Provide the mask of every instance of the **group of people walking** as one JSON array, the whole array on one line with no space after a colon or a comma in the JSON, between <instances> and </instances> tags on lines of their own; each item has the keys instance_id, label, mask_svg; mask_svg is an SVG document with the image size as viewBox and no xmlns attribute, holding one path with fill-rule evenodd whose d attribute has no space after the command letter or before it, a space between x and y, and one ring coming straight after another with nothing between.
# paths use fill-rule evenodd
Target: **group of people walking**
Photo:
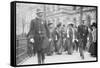
<instances>
[{"instance_id":1,"label":"group of people walking","mask_svg":"<svg viewBox=\"0 0 100 68\"><path fill-rule=\"evenodd\" d=\"M37 54L38 62L40 64L44 63L45 57L45 55L49 55L50 56L54 54L54 53L60 55L64 52L66 52L66 54L71 55L72 55L74 51L75 51L79 52L82 59L84 59L84 51L86 51L90 52L91 56L96 57L97 55L96 50L97 50L96 46L97 48L96 32L97 31L96 29L97 27L95 22L90 26L85 25L84 22L85 21L80 22L81 24L77 26L74 24L68 24L67 27L64 23L62 26L62 22L58 23L56 27L54 27L50 26L54 23L48 23L44 20L43 16L43 12L37 12L37 17L31 21L30 29L27 35L28 40L28 44L27 48L28 48L27 52L29 56L32 56L32 54ZM50 31L53 27L54 29L51 31ZM88 43L89 41L89 45Z\"/></svg>"}]
</instances>

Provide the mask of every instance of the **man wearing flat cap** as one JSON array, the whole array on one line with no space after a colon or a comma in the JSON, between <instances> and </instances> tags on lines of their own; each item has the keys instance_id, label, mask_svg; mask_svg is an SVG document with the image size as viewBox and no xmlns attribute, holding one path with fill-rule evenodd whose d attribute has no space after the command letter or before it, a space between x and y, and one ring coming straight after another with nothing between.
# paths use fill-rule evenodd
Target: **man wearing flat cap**
<instances>
[{"instance_id":1,"label":"man wearing flat cap","mask_svg":"<svg viewBox=\"0 0 100 68\"><path fill-rule=\"evenodd\" d=\"M29 40L29 42L34 44L33 48L35 48L33 50L35 55L37 53L38 58L38 62L39 64L44 63L45 55L43 54L47 51L45 51L49 44L50 38L49 40L50 35L49 37L49 31L48 26L45 20L44 19L43 15L45 14L39 9L37 9L37 14L36 12L37 17L35 19L31 20L30 29L27 36L28 36ZM42 60L41 61L41 59L42 59Z\"/></svg>"}]
</instances>

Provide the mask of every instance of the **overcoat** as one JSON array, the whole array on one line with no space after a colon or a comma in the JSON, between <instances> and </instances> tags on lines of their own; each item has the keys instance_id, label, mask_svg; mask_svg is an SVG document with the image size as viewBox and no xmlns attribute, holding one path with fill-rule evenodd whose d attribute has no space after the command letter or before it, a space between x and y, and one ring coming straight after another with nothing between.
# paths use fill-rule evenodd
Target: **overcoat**
<instances>
[{"instance_id":1,"label":"overcoat","mask_svg":"<svg viewBox=\"0 0 100 68\"><path fill-rule=\"evenodd\" d=\"M34 18L36 19L31 20L30 29L28 33L28 38L30 35L32 39L33 37L34 41L34 49L35 53L37 51L42 51L47 52L45 51L49 45L49 33L50 35L48 27L46 23L46 21L44 21L38 18Z\"/></svg>"},{"instance_id":2,"label":"overcoat","mask_svg":"<svg viewBox=\"0 0 100 68\"><path fill-rule=\"evenodd\" d=\"M68 52L70 55L73 51L73 41L72 43L73 37L73 30L70 26L69 28L68 35L69 33L68 42Z\"/></svg>"},{"instance_id":3,"label":"overcoat","mask_svg":"<svg viewBox=\"0 0 100 68\"><path fill-rule=\"evenodd\" d=\"M78 40L82 40L83 44L83 47L85 47L87 43L87 38L89 33L88 28L87 26L83 25L79 25L78 28Z\"/></svg>"}]
</instances>

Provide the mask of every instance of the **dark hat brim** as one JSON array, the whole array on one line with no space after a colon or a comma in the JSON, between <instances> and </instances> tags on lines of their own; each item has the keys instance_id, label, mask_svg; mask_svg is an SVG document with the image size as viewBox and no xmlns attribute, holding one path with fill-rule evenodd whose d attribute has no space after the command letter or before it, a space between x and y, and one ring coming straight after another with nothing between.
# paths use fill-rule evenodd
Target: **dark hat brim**
<instances>
[{"instance_id":1,"label":"dark hat brim","mask_svg":"<svg viewBox=\"0 0 100 68\"><path fill-rule=\"evenodd\" d=\"M90 26L93 27L97 28L97 27L96 23L94 23Z\"/></svg>"},{"instance_id":2,"label":"dark hat brim","mask_svg":"<svg viewBox=\"0 0 100 68\"><path fill-rule=\"evenodd\" d=\"M54 23L48 23L48 26L52 25Z\"/></svg>"},{"instance_id":3,"label":"dark hat brim","mask_svg":"<svg viewBox=\"0 0 100 68\"><path fill-rule=\"evenodd\" d=\"M42 12L38 12L35 14L43 13L45 12L40 11Z\"/></svg>"},{"instance_id":4,"label":"dark hat brim","mask_svg":"<svg viewBox=\"0 0 100 68\"><path fill-rule=\"evenodd\" d=\"M61 26L61 23L60 23L56 26L59 27Z\"/></svg>"},{"instance_id":5,"label":"dark hat brim","mask_svg":"<svg viewBox=\"0 0 100 68\"><path fill-rule=\"evenodd\" d=\"M72 22L70 25L69 23L69 26L73 26Z\"/></svg>"}]
</instances>

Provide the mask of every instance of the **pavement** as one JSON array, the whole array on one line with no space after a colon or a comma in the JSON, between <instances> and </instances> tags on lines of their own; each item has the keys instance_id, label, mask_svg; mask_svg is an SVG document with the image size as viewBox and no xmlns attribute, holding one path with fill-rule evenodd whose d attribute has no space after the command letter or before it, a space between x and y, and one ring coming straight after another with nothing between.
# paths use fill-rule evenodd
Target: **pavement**
<instances>
[{"instance_id":1,"label":"pavement","mask_svg":"<svg viewBox=\"0 0 100 68\"><path fill-rule=\"evenodd\" d=\"M63 52L62 55L53 54L52 56L46 56L45 59L45 64L52 63L56 63L69 62L74 62L87 61L96 61L96 57L92 57L91 58L90 53L86 52L84 52L84 57L86 58L83 59L81 58L79 52L75 52L71 55L69 55L65 52ZM37 54L36 56L30 57L29 57L21 63L17 65L25 65L38 64L37 61Z\"/></svg>"}]
</instances>

